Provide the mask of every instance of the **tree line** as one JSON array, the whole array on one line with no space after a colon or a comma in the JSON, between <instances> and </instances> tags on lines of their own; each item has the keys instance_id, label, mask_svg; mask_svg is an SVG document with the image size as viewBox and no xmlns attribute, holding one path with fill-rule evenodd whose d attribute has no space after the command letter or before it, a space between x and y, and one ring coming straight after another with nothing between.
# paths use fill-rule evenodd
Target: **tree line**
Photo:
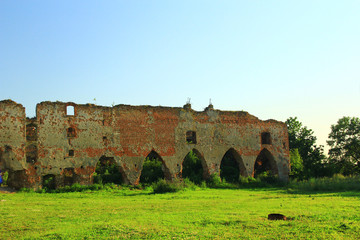
<instances>
[{"instance_id":1,"label":"tree line","mask_svg":"<svg viewBox=\"0 0 360 240\"><path fill-rule=\"evenodd\" d=\"M331 125L331 131L328 137L327 143L330 148L327 157L324 153L323 145L316 145L316 138L313 131L305 126L295 117L291 117L286 120L286 122L288 129L289 139L290 157L291 169L290 176L299 180L315 177L327 177L332 176L335 174L341 174L347 176L360 174L360 119L356 117L343 117L338 120L336 124Z\"/></svg>"}]
</instances>

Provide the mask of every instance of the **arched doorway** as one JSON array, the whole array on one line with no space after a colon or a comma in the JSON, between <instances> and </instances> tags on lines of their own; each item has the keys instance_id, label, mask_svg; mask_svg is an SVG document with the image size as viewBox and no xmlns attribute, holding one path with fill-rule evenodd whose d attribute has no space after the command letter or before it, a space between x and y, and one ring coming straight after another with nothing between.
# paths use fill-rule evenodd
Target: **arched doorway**
<instances>
[{"instance_id":1,"label":"arched doorway","mask_svg":"<svg viewBox=\"0 0 360 240\"><path fill-rule=\"evenodd\" d=\"M93 183L97 183L101 184L112 183L119 184L123 183L123 179L120 170L119 166L117 166L113 156L111 157L101 156L96 166L95 172L93 176Z\"/></svg>"},{"instance_id":2,"label":"arched doorway","mask_svg":"<svg viewBox=\"0 0 360 240\"><path fill-rule=\"evenodd\" d=\"M277 175L278 173L278 171L276 163L273 156L267 149L263 149L258 156L255 162L253 174L253 177L257 177L263 175Z\"/></svg>"},{"instance_id":3,"label":"arched doorway","mask_svg":"<svg viewBox=\"0 0 360 240\"><path fill-rule=\"evenodd\" d=\"M182 166L182 173L181 175L183 179L187 178L191 181L198 184L204 179L204 167L205 161L204 159L198 150L194 149L193 148L185 157Z\"/></svg>"},{"instance_id":4,"label":"arched doorway","mask_svg":"<svg viewBox=\"0 0 360 240\"><path fill-rule=\"evenodd\" d=\"M245 176L246 174L246 170L242 159L240 155L237 151L232 148L230 148L224 155L221 161L220 170L220 175L221 179L224 179L228 182L238 182L239 180L240 175Z\"/></svg>"},{"instance_id":5,"label":"arched doorway","mask_svg":"<svg viewBox=\"0 0 360 240\"><path fill-rule=\"evenodd\" d=\"M147 156L144 161L143 166L141 173L140 179L140 183L150 184L166 177L168 171L165 165L163 160L158 153L153 150L147 155Z\"/></svg>"}]
</instances>

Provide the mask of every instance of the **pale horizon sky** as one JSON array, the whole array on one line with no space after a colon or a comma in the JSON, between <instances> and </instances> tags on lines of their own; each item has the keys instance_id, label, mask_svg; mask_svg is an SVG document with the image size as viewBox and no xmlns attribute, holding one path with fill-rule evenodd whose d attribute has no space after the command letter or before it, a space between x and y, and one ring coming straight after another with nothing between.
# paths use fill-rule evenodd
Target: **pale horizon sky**
<instances>
[{"instance_id":1,"label":"pale horizon sky","mask_svg":"<svg viewBox=\"0 0 360 240\"><path fill-rule=\"evenodd\" d=\"M90 103L107 106L120 104L182 107L190 97L193 110L201 111L208 105L210 97L215 108L220 110L245 111L263 120L272 119L282 121L295 116L306 126L314 131L318 139L318 144L325 145L331 125L344 116L359 117L360 89L360 1L352 1L228 1L70 1L16 1L0 1L0 100L11 99L23 105L29 118L35 116L35 105L42 101L70 101L81 104Z\"/></svg>"}]
</instances>

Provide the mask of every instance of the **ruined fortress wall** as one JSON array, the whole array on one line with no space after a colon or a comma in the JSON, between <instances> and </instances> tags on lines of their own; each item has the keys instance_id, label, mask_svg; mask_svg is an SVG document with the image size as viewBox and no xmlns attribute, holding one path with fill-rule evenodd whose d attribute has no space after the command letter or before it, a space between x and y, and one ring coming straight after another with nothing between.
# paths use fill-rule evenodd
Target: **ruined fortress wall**
<instances>
[{"instance_id":1,"label":"ruined fortress wall","mask_svg":"<svg viewBox=\"0 0 360 240\"><path fill-rule=\"evenodd\" d=\"M242 175L249 176L253 174L256 159L264 150L274 163L273 170L282 180L287 180L289 172L289 151L287 129L284 123L272 120L263 121L245 112L235 112L214 110L211 105L203 112L192 111L190 104L180 108L118 105L113 107L103 107L90 104L84 105L78 105L73 103L53 102L43 102L37 105L36 114L36 119L26 121L23 107L19 104L3 101L0 112L2 119L0 125L2 130L7 126L8 131L2 131L0 137L1 149L3 153L7 143L13 148L21 165L3 156L2 160L11 171L23 170L21 179L27 183L14 181L13 186L23 185L35 188L41 187L43 180L48 176L55 177L57 186L68 185L77 182L83 184L90 184L98 161L102 156L113 158L120 169L124 183L137 184L140 178L143 162L150 152L154 151L160 156L164 166L164 174L167 179L171 179L181 177L182 164L186 155L193 150L201 156L205 179L214 173L219 173L222 159L227 151L232 151L237 157ZM32 129L36 130L34 137L28 137L25 144L25 123L28 136ZM262 133L268 133L270 142L263 142ZM14 138L13 142L7 139Z\"/></svg>"},{"instance_id":2,"label":"ruined fortress wall","mask_svg":"<svg viewBox=\"0 0 360 240\"><path fill-rule=\"evenodd\" d=\"M12 170L14 171L23 170L25 166L25 108L21 105L14 102L10 100L0 101L0 169Z\"/></svg>"}]
</instances>

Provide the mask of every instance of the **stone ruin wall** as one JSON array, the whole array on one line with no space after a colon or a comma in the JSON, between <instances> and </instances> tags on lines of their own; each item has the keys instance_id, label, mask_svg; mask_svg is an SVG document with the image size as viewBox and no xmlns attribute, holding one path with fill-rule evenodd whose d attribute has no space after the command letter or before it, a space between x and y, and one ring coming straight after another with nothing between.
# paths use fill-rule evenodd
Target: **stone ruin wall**
<instances>
[{"instance_id":1,"label":"stone ruin wall","mask_svg":"<svg viewBox=\"0 0 360 240\"><path fill-rule=\"evenodd\" d=\"M273 162L272 171L283 180L288 180L289 170L289 149L287 128L284 123L273 120L262 121L246 112L238 112L214 110L211 105L201 112L194 111L188 103L182 108L120 105L112 107L103 107L90 104L82 105L73 103L53 102L40 102L36 108L36 118L26 119L24 107L10 100L0 101L0 169L8 171L9 175L8 185L17 188L25 187L32 188L41 188L43 180L46 176L54 176L58 187L74 183L91 184L97 163L102 156L113 158L119 167L124 183L137 184L140 178L143 161L150 152L154 151L161 156L164 167L164 174L167 179L181 178L182 163L186 155L193 150L201 155L205 179L214 173L219 173L221 161L226 152L230 150L237 154L242 176L251 176L254 171L255 162L260 153L265 149ZM265 132L270 138L270 142L263 142L262 136ZM189 133L194 135L193 142L186 139ZM74 114L68 112L70 107L74 109Z\"/></svg>"}]
</instances>

